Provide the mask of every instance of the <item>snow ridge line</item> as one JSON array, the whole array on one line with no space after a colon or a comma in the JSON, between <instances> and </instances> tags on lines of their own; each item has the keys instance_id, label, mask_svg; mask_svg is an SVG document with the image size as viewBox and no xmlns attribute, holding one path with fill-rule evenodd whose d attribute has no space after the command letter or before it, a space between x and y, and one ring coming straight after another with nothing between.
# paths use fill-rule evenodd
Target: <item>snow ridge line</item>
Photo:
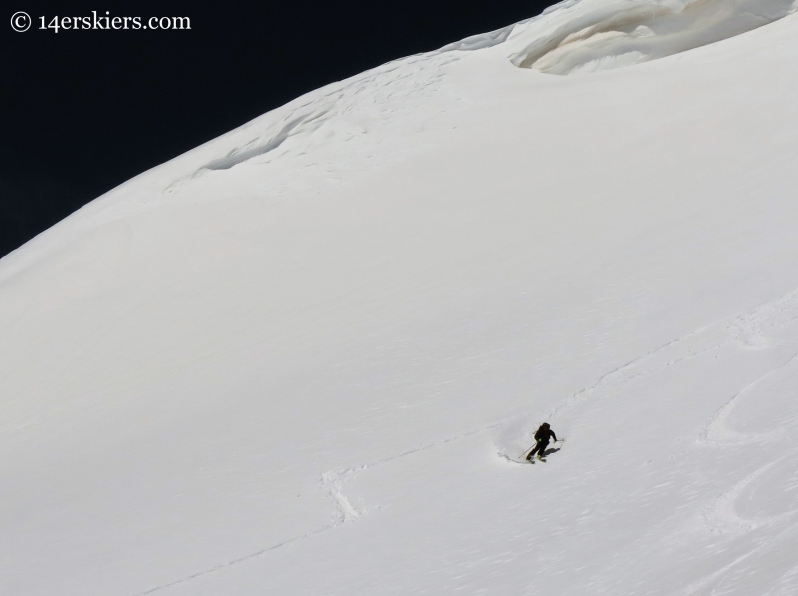
<instances>
[{"instance_id":1,"label":"snow ridge line","mask_svg":"<svg viewBox=\"0 0 798 596\"><path fill-rule=\"evenodd\" d=\"M246 129L251 132L250 140L233 143L225 154L208 156L200 163L193 164L189 171L167 184L161 192L171 194L178 191L183 186L213 171L229 170L235 166L279 149L291 137L305 138L329 121L362 108L362 103L368 100L369 105L381 108L379 115L386 116L386 106L398 92L400 97L410 97L427 87L439 84L443 75L439 70L449 64L461 60L456 56L443 56L433 51L394 60L343 81L335 83L305 95L303 103L290 104L263 115L225 135L245 135ZM429 69L433 76L423 85L405 85L398 91L390 89L395 85L409 83L419 69ZM376 82L382 82L382 88L374 86ZM387 95L380 95L379 90L388 91ZM288 154L283 151L277 158ZM368 97L365 101L361 93Z\"/></svg>"}]
</instances>

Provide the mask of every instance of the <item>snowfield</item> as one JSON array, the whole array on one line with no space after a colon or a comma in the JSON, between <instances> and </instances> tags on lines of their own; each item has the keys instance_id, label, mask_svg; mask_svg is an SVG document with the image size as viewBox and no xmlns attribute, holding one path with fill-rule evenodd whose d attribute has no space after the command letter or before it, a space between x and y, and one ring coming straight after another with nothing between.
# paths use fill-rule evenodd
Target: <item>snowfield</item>
<instances>
[{"instance_id":1,"label":"snowfield","mask_svg":"<svg viewBox=\"0 0 798 596\"><path fill-rule=\"evenodd\" d=\"M570 0L531 21L392 63L306 95L116 188L0 261L0 593L18 596L248 596L255 595L328 596L429 594L675 596L794 596L798 591L798 21L794 3L783 1ZM544 419L567 441L543 463L516 464Z\"/></svg>"}]
</instances>

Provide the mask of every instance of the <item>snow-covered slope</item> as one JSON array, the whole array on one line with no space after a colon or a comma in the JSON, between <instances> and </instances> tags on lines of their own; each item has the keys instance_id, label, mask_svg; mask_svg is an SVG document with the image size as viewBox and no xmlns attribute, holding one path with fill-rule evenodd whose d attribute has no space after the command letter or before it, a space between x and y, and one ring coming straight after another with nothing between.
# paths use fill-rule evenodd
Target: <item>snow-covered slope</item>
<instances>
[{"instance_id":1,"label":"snow-covered slope","mask_svg":"<svg viewBox=\"0 0 798 596\"><path fill-rule=\"evenodd\" d=\"M518 49L512 58L514 65L552 74L580 74L631 65L679 53L738 35L779 19L795 11L798 4L790 0L571 0L539 18L520 25L513 33L513 40Z\"/></svg>"},{"instance_id":2,"label":"snow-covered slope","mask_svg":"<svg viewBox=\"0 0 798 596\"><path fill-rule=\"evenodd\" d=\"M540 19L390 64L309 94L110 192L0 262L0 594L97 596L488 594L788 596L798 591L798 255L798 78L798 19L786 2L734 3L742 16L756 3L785 17L739 36L648 63L579 77L560 77L516 66L534 28L632 4L588 0L563 4ZM543 464L514 464L544 418L568 441ZM555 64L589 64L563 50Z\"/></svg>"}]
</instances>

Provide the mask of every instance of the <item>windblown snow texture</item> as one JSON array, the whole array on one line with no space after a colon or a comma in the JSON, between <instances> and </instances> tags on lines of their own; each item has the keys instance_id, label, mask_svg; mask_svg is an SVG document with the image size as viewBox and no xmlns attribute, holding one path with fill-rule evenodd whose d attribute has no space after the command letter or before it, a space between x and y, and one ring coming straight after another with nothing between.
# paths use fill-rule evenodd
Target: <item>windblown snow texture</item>
<instances>
[{"instance_id":1,"label":"windblown snow texture","mask_svg":"<svg viewBox=\"0 0 798 596\"><path fill-rule=\"evenodd\" d=\"M0 261L0 593L41 596L188 596L440 594L508 594L793 596L798 590L798 399L798 170L794 167L798 137L798 21L789 2L648 2L586 0L564 3L537 19L392 63L308 94L111 191ZM568 441L545 465L515 465L544 419ZM660 60L604 72L631 52Z\"/></svg>"},{"instance_id":2,"label":"windblown snow texture","mask_svg":"<svg viewBox=\"0 0 798 596\"><path fill-rule=\"evenodd\" d=\"M794 13L798 7L796 0L568 0L547 10L539 17L488 34L480 35L446 46L443 50L475 50L506 42L513 48L510 61L517 66L557 75L582 74L627 66L668 56L733 37Z\"/></svg>"}]
</instances>

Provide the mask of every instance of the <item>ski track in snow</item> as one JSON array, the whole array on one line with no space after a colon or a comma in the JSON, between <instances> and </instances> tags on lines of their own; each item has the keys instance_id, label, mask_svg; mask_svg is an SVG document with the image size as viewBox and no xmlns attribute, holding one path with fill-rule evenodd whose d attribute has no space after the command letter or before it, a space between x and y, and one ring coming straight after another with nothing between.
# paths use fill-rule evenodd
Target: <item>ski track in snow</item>
<instances>
[{"instance_id":1,"label":"ski track in snow","mask_svg":"<svg viewBox=\"0 0 798 596\"><path fill-rule=\"evenodd\" d=\"M701 590L716 581L720 580L737 565L751 557L758 551L754 549L737 558L708 576L692 584L683 592L683 596L694 596ZM713 594L715 593L713 589Z\"/></svg>"},{"instance_id":2,"label":"ski track in snow","mask_svg":"<svg viewBox=\"0 0 798 596\"><path fill-rule=\"evenodd\" d=\"M740 400L745 398L752 390L765 380L798 363L798 349L794 354L782 365L766 373L742 389L714 415L701 433L697 442L701 444L722 446L741 445L755 443L764 443L776 441L785 438L787 434L785 428L763 433L742 433L729 428L726 421Z\"/></svg>"},{"instance_id":3,"label":"ski track in snow","mask_svg":"<svg viewBox=\"0 0 798 596\"><path fill-rule=\"evenodd\" d=\"M768 471L790 455L785 455L751 473L727 491L718 497L700 513L704 524L709 531L715 534L729 534L736 535L749 532L761 526L774 523L792 516L796 512L788 512L784 514L759 518L744 518L736 512L735 503L743 491Z\"/></svg>"},{"instance_id":4,"label":"ski track in snow","mask_svg":"<svg viewBox=\"0 0 798 596\"><path fill-rule=\"evenodd\" d=\"M734 509L734 502L743 490L766 471L789 456L784 456L747 477L726 493L717 498L714 504L707 510L708 516L705 521L713 533L730 534L732 538L752 531L764 526L769 526L795 516L798 511L792 511L779 515L762 518L745 519L738 515ZM778 543L784 536L778 533L775 538L765 542L761 542L747 552L737 557L719 569L703 578L690 584L681 594L685 596L693 596L713 585L710 595L725 593L717 590L717 585L726 580L728 575L741 563L757 555L764 555L782 548ZM784 574L779 585L763 594L779 596L796 593L794 580L798 573L798 567L794 567ZM716 526L713 522L719 522Z\"/></svg>"},{"instance_id":5,"label":"ski track in snow","mask_svg":"<svg viewBox=\"0 0 798 596\"><path fill-rule=\"evenodd\" d=\"M738 345L741 349L764 350L795 344L770 340L763 332L763 328L782 327L798 318L798 288L778 298L742 314L703 326L648 352L603 375L594 383L572 394L549 412L548 419L553 419L584 403L599 389L655 373L670 366L731 345ZM318 484L321 492L334 506L334 520L321 528L163 585L132 595L144 596L250 561L280 548L334 529L342 524L357 522L368 510L353 505L360 500L345 495L345 487L363 471L492 430L519 418L511 416L481 427L368 463L328 471L322 474ZM737 535L793 516L795 511L765 518L744 519L735 512L735 503L742 491L768 470L790 455L785 455L747 476L704 508L699 514L704 526L714 533ZM766 373L736 393L708 422L695 443L706 445L741 445L756 442L770 442L786 436L782 430L765 433L740 433L726 427L726 420L738 402L760 383L775 374L798 363L798 348L787 361ZM721 578L739 563L749 558L760 549L753 549L702 580L692 584L683 592L684 596L691 596ZM721 338L685 352L668 355L668 351L705 334L712 335L720 333ZM640 371L645 364L655 360L660 356L668 356L659 365ZM498 453L510 461L516 461L507 454Z\"/></svg>"},{"instance_id":6,"label":"ski track in snow","mask_svg":"<svg viewBox=\"0 0 798 596\"><path fill-rule=\"evenodd\" d=\"M170 588L233 566L256 558L269 552L304 539L321 533L332 528L338 524L331 524L316 530L302 535L252 553L195 573L175 581L155 587L143 592L136 593L132 596L145 596L165 589Z\"/></svg>"},{"instance_id":7,"label":"ski track in snow","mask_svg":"<svg viewBox=\"0 0 798 596\"><path fill-rule=\"evenodd\" d=\"M707 347L676 355L665 363L665 368L680 363L706 353L719 350L736 342L745 348L762 349L786 344L782 343L772 344L760 329L764 325L771 326L788 323L798 318L798 289L738 316L704 326L681 337L671 341L605 374L593 384L573 394L548 413L548 418L553 418L588 399L596 390L612 383L618 379L628 380L652 374L661 370L663 365L637 374L629 374L668 350L706 333L721 331L725 336L722 341L710 343ZM767 373L736 395L732 401L769 376L792 364L798 357L798 350L789 360L783 365Z\"/></svg>"},{"instance_id":8,"label":"ski track in snow","mask_svg":"<svg viewBox=\"0 0 798 596\"><path fill-rule=\"evenodd\" d=\"M352 480L359 473L368 469L372 469L399 459L432 449L446 444L489 431L507 422L511 418L506 418L479 429L473 430L437 441L402 453L369 463L337 470L332 470L323 474L319 484L323 492L336 506L338 521L333 525L354 521L360 518L365 512L357 510L342 492L345 483Z\"/></svg>"},{"instance_id":9,"label":"ski track in snow","mask_svg":"<svg viewBox=\"0 0 798 596\"><path fill-rule=\"evenodd\" d=\"M215 566L175 581L152 588L144 592L137 593L131 596L144 596L223 570L232 566L252 560L275 550L333 529L344 523L353 522L361 518L365 511L359 510L343 492L345 484L353 479L357 473L370 468L374 468L393 461L491 430L505 423L508 418L479 429L470 431L369 463L337 470L332 470L323 474L318 484L325 497L335 505L335 520L316 530Z\"/></svg>"},{"instance_id":10,"label":"ski track in snow","mask_svg":"<svg viewBox=\"0 0 798 596\"><path fill-rule=\"evenodd\" d=\"M773 341L764 334L762 327L785 326L798 318L798 291L794 291L786 295L736 318L730 327L734 334L734 340L745 348L759 350L777 348L783 346L796 346L795 343L783 341L779 342ZM763 433L743 433L730 429L727 424L727 420L738 403L756 388L759 384L798 363L798 348L783 364L768 371L736 393L718 412L711 417L698 439L699 444L724 446L775 441L786 437L785 428Z\"/></svg>"},{"instance_id":11,"label":"ski track in snow","mask_svg":"<svg viewBox=\"0 0 798 596\"><path fill-rule=\"evenodd\" d=\"M789 259L796 245L791 233L796 214L790 202L788 189L794 187L793 171L790 169L789 149L794 146L794 126L796 112L789 101L791 85L784 83L795 49L787 36L795 32L788 23L780 32L775 27L770 38L766 32L748 37L755 41L746 46L742 40L697 53L694 60L685 56L685 66L692 61L691 67L671 73L665 62L653 68L638 68L639 78L627 78L621 72L594 78L595 103L577 79L555 81L553 76L525 73L509 66L530 66L543 72L582 73L662 56L662 52L641 53L613 51L623 45L635 44L633 50L665 47L666 36L649 26L651 19L638 11L656 5L685 6L693 3L702 11L707 7L778 7L781 17L790 2L792 13L798 10L798 0L658 0L594 2L594 0L567 0L537 18L447 46L440 51L397 60L347 80L332 84L279 108L101 197L95 204L21 250L3 266L2 281L7 282L14 309L3 320L3 325L19 327L19 337L27 340L23 345L38 357L38 322L33 322L33 314L43 313L41 329L51 329L52 341L71 338L72 324L82 320L68 316L73 312L82 316L83 309L70 310L72 302L86 304L79 277L69 282L47 278L47 271L71 274L72 270L62 267L72 257L84 255L84 246L110 246L91 239L84 239L81 234L111 220L122 220L127 234L137 238L117 250L137 251L151 244L149 236L136 236L150 229L161 233L161 228L144 220L127 222L127 217L168 203L170 207L218 200L217 197L232 197L241 200L290 199L320 194L330 185L351 184L378 175L376 168L418 157L430 147L450 147L453 140L486 144L496 162L484 164L486 150L459 152L454 157L480 159L480 167L491 166L497 171L496 178L479 179L492 183L487 189L503 198L495 200L495 217L509 218L517 211L518 215L543 213L539 208L517 207L516 201L547 195L555 184L566 189L551 193L551 198L568 197L561 215L548 213L540 220L541 229L550 222L566 221L578 232L586 230L578 219L586 219L595 212L583 209L579 218L571 218L570 211L564 210L589 205L585 199L601 199L607 190L618 196L618 201L607 202L606 217L598 222L619 227L626 220L643 224L629 237L618 235L618 239L636 243L629 246L648 250L640 253L651 258L636 257L625 262L630 267L650 268L634 285L644 284L650 275L667 276L669 293L658 294L651 307L657 308L666 296L679 296L686 310L678 310L673 319L688 312L691 294L709 288L710 295L701 296L700 309L726 309L748 293L740 289L743 281L763 279L769 289L795 273L794 263ZM657 329L657 339L645 334L646 329L611 329L613 345L597 346L605 351L599 368L591 368L589 375L559 394L550 395L545 410L535 411L534 417L545 415L556 425L587 418L586 412L594 404L607 409L600 413L610 415L614 395L626 391L618 402L628 405L629 389L639 385L648 390L662 377L683 379L679 376L687 367L702 383L711 383L718 370L727 371L739 363L742 368L723 380L724 394L713 393L711 402L696 403L694 408L679 420L690 416L690 434L683 443L693 458L680 467L665 461L644 471L641 468L639 500L614 503L615 509L595 512L593 504L581 514L572 506L581 504L584 494L574 491L572 501L563 506L559 514L578 513L585 522L578 536L590 536L586 544L603 547L600 533L603 523L620 519L621 523L648 532L649 541L633 538L622 545L626 557L618 557L611 560L620 572L610 577L605 566L587 581L615 581L625 579L624 572L643 574L648 582L639 584L638 594L685 594L691 596L747 593L734 584L740 577L749 576L750 592L759 596L785 596L797 593L798 566L790 560L790 550L798 545L798 507L791 500L798 487L790 475L798 451L798 433L791 427L798 417L790 401L794 370L798 369L798 339L794 322L798 319L798 289L751 310L734 307L721 313L743 312L737 316L716 319L720 315L695 320L661 336L662 324L652 326ZM123 562L127 553L134 564L126 572L138 569L137 564L147 574L147 542L136 543L128 554L122 541L110 541L118 536L116 526L130 535L141 515L153 515L152 524L167 520L172 510L151 499L139 503L130 499L149 498L118 496L122 484L110 484L120 476L101 476L82 485L77 474L75 480L63 481L70 468L55 468L62 461L53 455L70 452L76 457L83 453L81 444L72 438L61 445L59 436L32 433L20 438L41 449L32 459L41 466L22 471L18 477L25 489L10 493L21 504L22 522L13 536L20 541L9 540L9 553L18 557L20 571L13 559L7 559L15 581L54 585L61 575L80 591L78 580L121 582L125 576L114 571L114 562ZM120 592L145 590L131 596L164 595L172 588L199 594L202 581L217 572L246 572L246 563L254 563L253 567L276 562L266 558L273 551L293 545L299 552L288 553L301 563L303 541L324 534L325 538L344 538L345 531L337 535L323 533L358 522L380 509L379 497L369 504L356 489L372 480L384 480L399 465L389 468L388 464L418 454L427 453L417 458L441 465L445 449L433 450L448 444L456 447L486 445L494 429L501 428L515 442L533 432L531 416L517 411L511 416L491 422L508 413L504 411L446 432L453 433L442 440L440 431L405 445L396 445L390 438L381 443L379 455L364 453L362 457L334 459L333 469L325 472L326 466L315 470L309 478L300 471L287 477L291 480L316 481L319 494L315 503L322 506L321 518L302 528L275 537L262 537L252 545L223 551L203 548L179 562L166 563L159 576L133 587L122 582ZM432 570L441 575L412 578L417 592L436 592L436 582L448 580L450 591L490 592L473 581L475 571L488 570L479 582L492 580L491 573L513 572L513 553L490 551L492 542L473 543L464 540L459 552L450 546L461 546L450 539L437 552L429 552L424 564L442 552L441 560L449 567ZM142 292L129 295L130 300L152 300L152 315L165 316L173 314L172 304L180 305L183 289L187 297L193 288L204 288L207 282L241 281L240 275L251 277L250 262L233 257L255 254L244 252L227 254L218 250L219 258L229 259L229 265L242 265L242 273L220 278L205 277L199 267L191 281L181 281L178 285L153 275L174 271L174 265L152 271L132 272L143 276ZM574 557L573 542L562 541L560 551L539 560L550 565L525 577L520 572L512 579L516 586L530 590L540 581L560 582L559 576L579 573L588 563ZM107 310L108 324L105 327L87 327L94 336L81 339L68 348L82 352L86 361L103 363L94 353L100 354L100 348L115 346L112 335L121 338L140 318L132 318L126 324L125 311ZM210 378L215 380L229 378L239 368L225 368L243 342L262 342L261 334L236 336L235 344L213 341L222 348L203 349L204 343L186 351L187 357L201 360L219 353L220 366ZM508 73L480 77L475 83L468 78L489 72L487 62L479 70L475 59L473 68L455 69L452 81L447 81L448 64L460 60L459 52L494 47L493 55L500 55ZM186 513L186 520L195 519L226 503L225 523L247 524L247 513L229 515L229 504L237 502L226 496L204 503L201 494L192 500L194 510ZM110 354L129 355L134 366L125 367L124 375L139 369L148 374L150 361L139 356L145 336L151 334L160 318L141 326L141 340L136 336L131 349L111 348ZM60 344L42 351L43 358L32 364L25 363L26 373L13 378L9 387L12 394L27 387L40 387L34 383L35 366L59 361ZM44 388L54 387L53 398L69 397L78 385L78 370L47 373ZM453 117L463 104L490 106L490 110L465 111L474 132L443 140L443 123L456 124L462 121ZM701 230L695 246L681 247L672 256L659 249L660 242L638 243L637 237L650 231L675 234L664 239L683 243L693 239L695 230ZM633 306L636 313L646 313L646 293L624 293L635 288L624 280L619 286L617 315L623 316L625 306ZM92 482L107 488L111 498L105 511L95 517L89 507L93 504L74 489L90 487ZM516 530L509 510L499 520L506 534L497 538L512 546L530 546L526 529ZM469 290L476 289L472 284L490 279L476 277L476 269L454 269L450 273L467 274L470 282L450 286L468 298L462 304L481 308ZM87 410L86 429L93 429L116 404L110 399L108 407L94 407L91 394L86 400L74 402ZM496 227L496 231L507 232L507 249L515 250L507 268L529 248L550 246L545 233L539 243L512 245L515 227ZM106 559L90 555L103 550L105 542L86 540L93 528L80 522L90 519L103 536L97 537L123 549ZM223 293L208 292L208 297L189 302L196 309L236 305ZM658 491L679 491L682 506L650 514L653 505L660 503ZM346 580L346 566L356 552L346 552L346 544L335 545L339 566L330 575L332 579ZM148 470L138 462L120 470L138 472L140 469L160 483L158 475L171 472L174 464L168 463ZM757 415L749 433L743 412L758 408L761 400L770 406L770 419ZM355 591L386 577L379 575L383 568L368 569L373 576L355 577L351 584ZM115 309L116 299L106 301L105 291L115 289L117 277L106 278L114 283L97 287L104 290L101 296L98 289L96 307ZM650 207L616 215L613 208L638 206L641 188L652 197ZM321 276L321 265L308 260L297 261L309 266L309 282L325 282L331 269ZM487 212L477 203L480 188L462 195L473 204L464 214L474 217ZM214 330L212 325L231 322L241 325L250 321L233 315L210 319L207 326L196 326L197 330ZM180 243L182 226L173 234L171 229L163 227L164 244L152 244L153 250L171 247L169 242ZM194 439L193 433L204 429L193 425L184 435L175 418L164 417L164 423L181 432L177 440ZM672 565L674 560L688 561L693 574L688 581L673 585L683 571ZM662 88L668 101L655 101L651 92L642 89L658 89L659 79L653 75L675 77L663 81L670 84ZM623 341L648 341L637 349L623 343L624 355L611 361L610 351ZM565 178L584 165L585 184L562 186ZM392 521L418 523L418 511L404 506L401 515ZM596 246L602 259L613 259L622 254L615 246ZM151 262L150 255L119 258L120 263L144 266ZM96 388L124 388L127 376L96 383ZM187 348L178 342L180 338L195 338L180 326L182 319L177 318L174 348ZM644 473L657 474L666 470L672 477L653 487ZM652 565L662 564L663 579L669 579L671 584L652 585L658 579L650 573ZM38 544L37 532L48 530L61 544ZM647 550L669 555L657 561L655 556L643 561L628 560ZM551 258L551 271L573 263L574 252L570 257ZM172 550L187 538L184 535L171 536L161 549ZM482 539L481 533L493 529L484 519L468 540ZM106 261L87 261L88 266L98 266L97 280L104 280ZM26 500L59 491L64 495L29 505ZM49 565L36 567L37 553L55 555ZM690 278L700 272L718 276L711 284ZM557 289L566 286L552 285L554 289L540 292L543 301L556 298ZM153 344L171 362L169 343L159 341ZM70 400L56 410L41 409L44 416L54 417L53 412L69 412ZM307 332L310 339L323 337L310 327L297 327L298 336ZM332 585L315 593L346 592L347 585ZM78 472L95 460L78 461L65 458ZM698 267L681 269L685 256L701 261ZM175 252L175 263L197 265L201 259L185 259ZM186 475L186 487L205 486L205 478L195 480ZM414 167L397 170L397 174L409 177L419 171ZM397 255L397 264L408 268L416 262ZM150 454L147 450L131 442L131 454ZM42 471L43 491L29 477ZM758 579L758 574L767 573L767 581L760 588L750 578ZM439 249L450 237L441 234L432 247ZM758 449L755 457L735 459L753 447ZM717 85L724 94L711 95L702 89L703 83L708 90ZM549 252L529 253L531 259L549 259ZM317 249L296 255L303 260L318 255ZM257 213L266 220L269 205L259 205ZM280 348L280 343L263 342L263 354L273 347ZM213 472L220 468L200 468L205 477L214 478ZM440 177L431 177L423 189L435 189L430 183L439 184ZM778 567L767 561L781 552L782 560ZM580 593L614 593L606 590L592 591L589 583ZM591 317L574 329L587 332ZM133 414L145 411L120 400ZM531 169L530 164L541 163L546 175ZM694 40L696 32L703 36L699 27L690 27L687 31ZM233 334L219 332L219 339L232 342ZM481 470L465 470L473 489L474 474ZM65 433L84 429L53 425ZM717 462L724 465L719 473L706 466ZM565 465L556 472L558 482L568 480L567 474L560 475ZM83 559L71 569L73 551ZM624 595L635 594L628 585L619 585ZM171 224L178 216L169 214L160 223ZM198 223L205 225L206 212L197 212ZM185 247L196 246L191 235L185 236ZM713 368L709 360L719 356L721 368ZM273 278L280 289L289 276ZM417 226L397 227L396 232L414 231ZM658 213L671 218L663 220L669 227L654 219ZM704 467L692 475L690 465L696 463ZM423 315L427 304L420 299L417 307ZM571 91L586 99L571 102ZM482 93L494 85L501 94ZM555 530L555 539L562 528L550 524L546 529ZM675 520L679 528L670 533L668 524ZM515 153L499 151L499 141ZM489 105L495 100L513 100L507 104ZM675 535L676 541L663 541L662 535ZM235 591L235 577L215 578L233 580L228 587ZM637 160L635 153L651 153L651 156ZM457 248L460 236L452 236L452 247ZM387 561L401 570L402 560ZM498 250L496 241L484 245L492 250ZM235 525L227 525L224 536L235 530ZM626 516L625 505L639 517ZM381 467L381 473L369 476L367 472ZM500 460L498 473L509 470ZM673 185L662 183L666 176L674 179ZM675 199L668 203L659 200L660 195ZM598 159L599 154L613 155L614 159ZM436 124L428 134L425 128L433 120ZM285 364L302 362L286 356ZM228 439L236 426L219 437ZM99 446L106 441L105 434L98 435ZM99 236L111 233L107 229L96 230ZM755 62L759 55L768 55L768 60ZM136 476L127 474L123 480L136 481ZM649 520L660 520L655 527L647 526ZM121 301L122 308L140 308ZM6 508L14 522L15 508ZM551 161L536 158L552 153ZM771 291L759 295L774 296L781 292ZM100 342L100 336L109 335L108 343ZM524 176L513 172L523 165ZM128 410L113 411L113 416L120 416ZM14 342L9 342L9 353L14 354ZM375 216L394 213L375 210ZM710 545L712 549L683 548ZM253 358L259 353L240 350ZM205 412L196 408L197 421ZM606 274L615 274L616 268L608 267ZM148 541L158 540L158 535L146 536ZM417 495L404 505L416 504ZM542 115L527 119L527 112ZM585 194L582 200L576 201L580 190ZM275 246L279 246L280 234L275 235ZM699 322L716 321L698 328ZM761 446L778 447L779 453ZM421 188L421 184L408 186L410 190ZM405 296L396 293L396 304ZM161 387L172 387L168 378ZM472 162L462 161L464 171ZM385 306L394 304L386 295ZM354 527L355 534L368 528ZM126 457L127 452L108 451ZM781 393L769 392L776 385ZM164 411L174 405L164 402ZM638 470L623 470L633 476ZM689 472L674 482L674 476ZM419 210L420 219L429 212ZM552 310L552 318L563 311ZM260 293L252 292L253 303ZM602 139L602 146L590 139ZM53 267L52 270L37 270L40 267ZM674 365L690 362L686 368ZM10 397L11 403L24 397ZM242 234L261 229L256 226ZM576 246L581 252L588 244ZM147 426L149 430L168 427ZM419 251L428 245L419 242ZM240 490L250 491L251 483ZM446 155L447 167L453 159ZM613 261L597 261L602 266ZM207 335L210 343L217 336ZM530 184L533 176L541 180ZM72 443L81 449L70 450ZM161 483L162 488L170 488L168 483ZM606 238L603 231L596 239ZM790 417L780 416L783 409ZM75 273L84 270L75 265ZM33 405L50 401L32 401ZM596 470L596 476L608 468ZM490 567L501 561L502 567ZM584 276L584 283L594 278ZM116 370L108 368L109 377ZM445 163L433 160L430 165ZM628 305L623 298L635 301ZM37 573L46 577L40 582ZM217 401L207 403L216 408ZM24 303L26 298L35 308ZM224 194L215 191L224 187ZM618 518L609 518L620 511ZM92 592L84 585L83 592ZM155 371L164 378L160 368ZM364 277L365 281L379 278ZM499 306L501 302L485 306Z\"/></svg>"}]
</instances>

